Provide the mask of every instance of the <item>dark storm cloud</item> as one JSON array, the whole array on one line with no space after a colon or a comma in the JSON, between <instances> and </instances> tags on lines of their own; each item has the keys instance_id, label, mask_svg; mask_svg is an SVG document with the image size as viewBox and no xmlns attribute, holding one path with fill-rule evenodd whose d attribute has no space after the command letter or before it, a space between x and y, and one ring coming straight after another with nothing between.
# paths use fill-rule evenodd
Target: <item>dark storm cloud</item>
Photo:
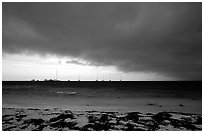
<instances>
[{"instance_id":1,"label":"dark storm cloud","mask_svg":"<svg viewBox=\"0 0 204 133\"><path fill-rule=\"evenodd\" d=\"M196 80L202 78L202 13L202 7L201 3L3 3L3 52L9 53L30 51L38 53L42 55L47 54L54 54L60 56L69 56L86 60L98 65L114 65L119 69L126 72L153 72L179 79Z\"/></svg>"}]
</instances>

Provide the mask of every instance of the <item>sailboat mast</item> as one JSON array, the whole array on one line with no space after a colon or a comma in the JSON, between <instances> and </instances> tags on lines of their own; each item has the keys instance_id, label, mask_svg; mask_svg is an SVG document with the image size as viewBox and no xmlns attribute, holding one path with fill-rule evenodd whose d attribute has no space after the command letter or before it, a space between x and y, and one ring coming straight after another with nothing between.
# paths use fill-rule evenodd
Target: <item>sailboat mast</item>
<instances>
[{"instance_id":1,"label":"sailboat mast","mask_svg":"<svg viewBox=\"0 0 204 133\"><path fill-rule=\"evenodd\" d=\"M56 81L58 77L58 71L56 69Z\"/></svg>"}]
</instances>

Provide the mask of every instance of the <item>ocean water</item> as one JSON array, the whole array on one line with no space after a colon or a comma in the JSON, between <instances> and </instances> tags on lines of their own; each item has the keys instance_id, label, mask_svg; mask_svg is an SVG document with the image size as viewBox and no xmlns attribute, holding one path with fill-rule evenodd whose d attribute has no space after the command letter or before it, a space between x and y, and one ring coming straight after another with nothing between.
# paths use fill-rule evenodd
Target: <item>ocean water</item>
<instances>
[{"instance_id":1,"label":"ocean water","mask_svg":"<svg viewBox=\"0 0 204 133\"><path fill-rule=\"evenodd\" d=\"M134 81L136 82L130 81L71 81L68 82L64 81L49 82L13 81L3 81L2 88L2 99L3 107L21 107L26 108L30 107L37 108L60 108L74 110L89 110L112 111L126 111L124 112L131 111L153 112L164 111L176 111L197 113L201 114L202 110L202 82L185 81L181 82L165 81Z\"/></svg>"}]
</instances>

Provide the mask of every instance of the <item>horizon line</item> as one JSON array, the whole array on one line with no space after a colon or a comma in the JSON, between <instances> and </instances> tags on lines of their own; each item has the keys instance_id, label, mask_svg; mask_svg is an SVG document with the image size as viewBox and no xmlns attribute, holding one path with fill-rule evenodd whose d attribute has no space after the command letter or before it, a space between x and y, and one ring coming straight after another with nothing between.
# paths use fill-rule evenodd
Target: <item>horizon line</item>
<instances>
[{"instance_id":1,"label":"horizon line","mask_svg":"<svg viewBox=\"0 0 204 133\"><path fill-rule=\"evenodd\" d=\"M25 82L127 82L125 81L132 82L144 82L142 81L147 82L152 82L156 81L157 82L168 81L172 82L170 81L176 82L174 81L178 82L191 81L203 81L201 80L96 80L98 81L94 80L78 80L80 81L76 80L51 80L53 81L47 80L48 81L40 80L34 80L36 81L28 80L9 80L3 81L2 79L2 82L22 82L20 81Z\"/></svg>"}]
</instances>

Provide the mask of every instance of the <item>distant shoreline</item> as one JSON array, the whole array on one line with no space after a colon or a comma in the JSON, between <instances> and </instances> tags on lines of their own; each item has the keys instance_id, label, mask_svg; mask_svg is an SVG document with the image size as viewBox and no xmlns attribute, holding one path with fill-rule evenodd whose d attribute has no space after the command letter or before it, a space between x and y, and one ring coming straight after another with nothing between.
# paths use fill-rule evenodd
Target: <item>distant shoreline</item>
<instances>
[{"instance_id":1,"label":"distant shoreline","mask_svg":"<svg viewBox=\"0 0 204 133\"><path fill-rule=\"evenodd\" d=\"M94 80L79 80L81 81L75 80L68 80L70 81L66 80L56 80L58 81L54 80L50 81L50 80L45 81L43 80L34 80L36 81L28 80L24 80L20 81L14 80L11 80L7 81L1 81L4 82L202 82L202 80L182 80L168 81L134 81L120 80L110 80L112 81L108 80L96 80L98 81Z\"/></svg>"}]
</instances>

